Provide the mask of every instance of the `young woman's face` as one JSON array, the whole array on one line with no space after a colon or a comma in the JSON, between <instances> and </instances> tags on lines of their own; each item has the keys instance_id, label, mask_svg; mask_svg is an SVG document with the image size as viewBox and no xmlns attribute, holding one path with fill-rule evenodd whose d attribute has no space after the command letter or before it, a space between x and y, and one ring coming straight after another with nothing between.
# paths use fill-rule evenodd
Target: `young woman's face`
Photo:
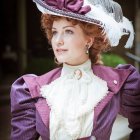
<instances>
[{"instance_id":1,"label":"young woman's face","mask_svg":"<svg viewBox=\"0 0 140 140\"><path fill-rule=\"evenodd\" d=\"M53 22L52 33L52 39L51 41L53 50L56 57L58 61L58 62L62 63L66 63L70 65L78 65L84 63L89 57L86 53L87 48L86 47L87 43L90 44L87 42L91 41L91 38L87 37L83 32L83 31L79 25L74 25L69 21L68 21L64 18L60 18L62 19Z\"/></svg>"}]
</instances>

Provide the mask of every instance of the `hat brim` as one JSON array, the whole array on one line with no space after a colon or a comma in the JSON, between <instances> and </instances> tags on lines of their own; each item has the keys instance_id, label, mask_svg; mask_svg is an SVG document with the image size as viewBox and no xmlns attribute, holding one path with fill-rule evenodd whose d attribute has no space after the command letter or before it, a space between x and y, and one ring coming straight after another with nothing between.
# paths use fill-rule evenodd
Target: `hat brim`
<instances>
[{"instance_id":1,"label":"hat brim","mask_svg":"<svg viewBox=\"0 0 140 140\"><path fill-rule=\"evenodd\" d=\"M122 36L128 36L128 39L125 45L125 48L128 48L132 46L133 41L134 37L134 33L132 25L128 19L124 17L124 24L123 22L121 23L116 22L113 18L105 13L102 9L98 10L98 14L94 14L98 16L92 16L92 18L88 17L90 16L83 15L68 11L57 9L53 7L48 5L42 0L33 0L36 4L38 8L42 13L47 14L45 13L58 16L66 17L78 20L85 22L86 22L100 26L106 34L110 42L110 45L113 46L118 46L120 43L119 39L120 40ZM95 10L98 8L94 7ZM104 17L105 19L102 18ZM127 27L129 28L124 28Z\"/></svg>"}]
</instances>

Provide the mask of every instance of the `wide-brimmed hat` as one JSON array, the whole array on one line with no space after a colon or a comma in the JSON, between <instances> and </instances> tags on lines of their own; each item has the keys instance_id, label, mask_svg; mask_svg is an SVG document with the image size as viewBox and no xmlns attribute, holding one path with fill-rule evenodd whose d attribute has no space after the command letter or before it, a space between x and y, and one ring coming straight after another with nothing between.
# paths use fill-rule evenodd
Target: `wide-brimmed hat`
<instances>
[{"instance_id":1,"label":"wide-brimmed hat","mask_svg":"<svg viewBox=\"0 0 140 140\"><path fill-rule=\"evenodd\" d=\"M93 24L95 24L101 27L106 35L109 41L111 46L115 46L119 45L120 41L123 36L127 36L129 38L127 38L124 46L127 48L131 47L133 44L134 36L134 32L132 24L127 18L123 16L122 10L120 5L116 2L112 0L33 0L36 4L39 10L43 13L60 16L67 17L75 19Z\"/></svg>"}]
</instances>

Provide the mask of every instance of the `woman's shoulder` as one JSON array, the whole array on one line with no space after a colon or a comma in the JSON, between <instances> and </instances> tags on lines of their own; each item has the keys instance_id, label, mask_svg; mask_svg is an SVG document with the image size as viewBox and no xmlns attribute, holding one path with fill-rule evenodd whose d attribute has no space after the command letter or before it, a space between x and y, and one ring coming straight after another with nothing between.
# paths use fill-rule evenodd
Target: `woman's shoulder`
<instances>
[{"instance_id":1,"label":"woman's shoulder","mask_svg":"<svg viewBox=\"0 0 140 140\"><path fill-rule=\"evenodd\" d=\"M46 73L41 75L31 74L26 74L22 75L14 81L12 85L19 84L17 85L22 85L24 83L30 83L31 85L37 83L44 84L39 82L45 82L49 81L58 76L59 76L60 72L61 72L61 68L56 68L48 72L46 72Z\"/></svg>"},{"instance_id":2,"label":"woman's shoulder","mask_svg":"<svg viewBox=\"0 0 140 140\"><path fill-rule=\"evenodd\" d=\"M117 66L116 69L121 70L125 71L124 70L130 71L129 72L129 74L127 78L125 84L125 88L126 86L127 85L130 87L128 88L133 87L133 88L138 87L136 88L140 87L140 74L137 68L130 64L122 64L124 65L121 64Z\"/></svg>"},{"instance_id":3,"label":"woman's shoulder","mask_svg":"<svg viewBox=\"0 0 140 140\"><path fill-rule=\"evenodd\" d=\"M113 79L121 77L125 77L125 80L131 73L131 72L136 70L136 68L129 64L124 64L126 65L119 64L119 65L114 68L114 67L107 66L103 65L94 65L93 68L93 73L94 73L100 77L104 79L104 78L107 79Z\"/></svg>"},{"instance_id":4,"label":"woman's shoulder","mask_svg":"<svg viewBox=\"0 0 140 140\"><path fill-rule=\"evenodd\" d=\"M135 87L133 88L139 88L137 87L136 86L136 82L137 84L139 80L140 82L140 75L138 71L135 67L130 64L119 64L117 67L113 68L108 66L100 65L95 65L93 68L93 73L94 73L99 77L104 80L107 81L108 85L114 92L118 92L122 87L123 86L125 85L125 87L129 87L130 85L135 84Z\"/></svg>"},{"instance_id":5,"label":"woman's shoulder","mask_svg":"<svg viewBox=\"0 0 140 140\"><path fill-rule=\"evenodd\" d=\"M41 86L45 84L48 84L52 81L59 77L61 72L61 68L56 68L42 75L38 76L31 75L27 74L29 75L24 75L23 78L26 83L30 85L31 84L32 86L32 83L39 84Z\"/></svg>"},{"instance_id":6,"label":"woman's shoulder","mask_svg":"<svg viewBox=\"0 0 140 140\"><path fill-rule=\"evenodd\" d=\"M32 94L31 95L33 98L37 96L41 96L39 94L39 90L42 85L50 83L52 81L58 77L59 77L59 76L61 72L61 68L58 68L54 69L44 74L39 76L35 74L26 74L21 76L13 82L11 89L11 91L18 91L20 90L21 92L21 90L25 92L29 92L28 91ZM15 92L11 92L13 93Z\"/></svg>"},{"instance_id":7,"label":"woman's shoulder","mask_svg":"<svg viewBox=\"0 0 140 140\"><path fill-rule=\"evenodd\" d=\"M138 69L131 64L120 64L118 65L117 65L115 69L124 70L128 70L132 72L134 71L138 71L136 70Z\"/></svg>"},{"instance_id":8,"label":"woman's shoulder","mask_svg":"<svg viewBox=\"0 0 140 140\"><path fill-rule=\"evenodd\" d=\"M132 65L119 65L118 64L117 69L121 70L122 69L126 69L130 71L130 73L125 83L124 88L124 89L131 90L136 90L134 91L139 92L140 90L140 74L137 68L136 68Z\"/></svg>"},{"instance_id":9,"label":"woman's shoulder","mask_svg":"<svg viewBox=\"0 0 140 140\"><path fill-rule=\"evenodd\" d=\"M112 77L117 76L125 77L126 75L128 76L134 73L140 74L139 73L138 71L133 65L129 64L120 64L115 67L116 68L112 67L103 65L94 65L93 69L93 73L94 72L98 74L100 74L104 76L110 77L111 75L111 77L114 76Z\"/></svg>"},{"instance_id":10,"label":"woman's shoulder","mask_svg":"<svg viewBox=\"0 0 140 140\"><path fill-rule=\"evenodd\" d=\"M131 64L119 64L115 67L114 67L103 65L94 65L93 70L94 68L97 69L108 71L108 70L113 71L121 71L126 70L127 71L131 71L137 69Z\"/></svg>"}]
</instances>

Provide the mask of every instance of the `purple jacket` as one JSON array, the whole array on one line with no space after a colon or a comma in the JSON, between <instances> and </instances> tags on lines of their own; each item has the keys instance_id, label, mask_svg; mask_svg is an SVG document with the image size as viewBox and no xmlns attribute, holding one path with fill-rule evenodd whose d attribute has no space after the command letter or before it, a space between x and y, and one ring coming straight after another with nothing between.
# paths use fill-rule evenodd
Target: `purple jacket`
<instances>
[{"instance_id":1,"label":"purple jacket","mask_svg":"<svg viewBox=\"0 0 140 140\"><path fill-rule=\"evenodd\" d=\"M116 69L100 65L94 65L93 68L93 73L107 82L109 90L109 94L102 99L98 104L94 110L94 121L92 135L96 137L96 140L109 140L110 138L111 130L117 114L119 113L128 118L129 122L129 127L133 130L130 136L130 140L140 140L140 75L134 67L130 65L119 65ZM47 84L59 77L61 73L61 68L57 68L41 76L31 75L25 75L15 81L12 86L11 93L11 108L12 116L11 123L12 127L11 134L11 140L36 140L40 135L42 138L42 140L49 140L49 116L50 110L48 106L45 98L41 97L39 90L42 85ZM88 140L91 138L83 138L83 140Z\"/></svg>"}]
</instances>

